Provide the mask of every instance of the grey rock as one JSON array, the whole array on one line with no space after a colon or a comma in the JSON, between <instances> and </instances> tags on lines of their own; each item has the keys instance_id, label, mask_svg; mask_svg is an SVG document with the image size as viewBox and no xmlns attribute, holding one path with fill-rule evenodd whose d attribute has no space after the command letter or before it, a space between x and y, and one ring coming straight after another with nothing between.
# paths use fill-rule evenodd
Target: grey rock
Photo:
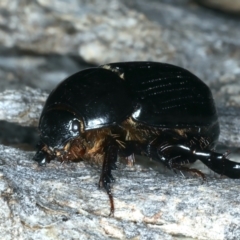
<instances>
[{"instance_id":1,"label":"grey rock","mask_svg":"<svg viewBox=\"0 0 240 240\"><path fill-rule=\"evenodd\" d=\"M222 108L219 108L218 110L221 132L219 140L219 143L226 146L238 148L240 151L240 109L239 107L226 107Z\"/></svg>"},{"instance_id":2,"label":"grey rock","mask_svg":"<svg viewBox=\"0 0 240 240\"><path fill-rule=\"evenodd\" d=\"M127 197L131 188L121 196L121 192L124 191L123 187L128 180L126 179L116 194L122 197L116 203L117 210L115 218L108 217L109 211L109 207L108 198L103 191L100 191L97 186L99 170L83 163L62 165L58 163L49 164L47 168L40 168L31 159L34 154L11 148L0 146L1 159L0 166L0 188L1 194L0 239L68 239L71 237L74 239L111 239L109 238L123 239L137 237L140 239L172 239L172 237L154 225L149 226L143 221L144 215L140 210L135 208L135 204ZM142 208L146 208L144 201L142 199ZM134 215L129 215L129 211L134 213Z\"/></svg>"},{"instance_id":3,"label":"grey rock","mask_svg":"<svg viewBox=\"0 0 240 240\"><path fill-rule=\"evenodd\" d=\"M113 217L108 217L109 211L109 205L108 198L104 191L98 189L97 184L99 177L100 169L83 162L77 163L61 164L55 161L52 162L45 167L38 167L31 159L34 153L23 151L0 145L0 188L1 194L0 239L69 239L70 235L74 239L108 239L112 238L119 239L178 239L172 236L182 236L200 239L237 239L239 233L240 219L239 180L221 179L208 177L208 181L204 183L198 178L183 178L178 175L169 176L150 169L125 167L119 163L119 170L113 172L117 182L113 185L113 191L116 211Z\"/></svg>"},{"instance_id":4,"label":"grey rock","mask_svg":"<svg viewBox=\"0 0 240 240\"><path fill-rule=\"evenodd\" d=\"M3 91L7 89L23 89L27 86L34 88L39 88L49 92L61 81L71 74L78 71L88 67L91 65L85 63L81 61L76 61L73 57L69 56L61 56L57 54L50 54L46 56L38 55L27 54L19 50L14 49L9 51L9 52L5 49L0 56L0 90Z\"/></svg>"},{"instance_id":5,"label":"grey rock","mask_svg":"<svg viewBox=\"0 0 240 240\"><path fill-rule=\"evenodd\" d=\"M7 90L0 93L0 120L3 120L11 122L15 122L24 126L37 126L41 111L44 104L48 95L48 94L42 92L38 90L36 90L26 87L25 90L16 91L14 90Z\"/></svg>"},{"instance_id":6,"label":"grey rock","mask_svg":"<svg viewBox=\"0 0 240 240\"><path fill-rule=\"evenodd\" d=\"M123 61L129 59L148 60L153 58L158 59L167 60L167 53L171 51L170 44L161 40L161 29L155 24L145 18L145 16L134 11L130 11L119 1L114 0L110 1L105 0L101 1L65 1L60 2L55 0L49 1L44 0L22 1L13 0L10 6L4 1L0 4L3 14L2 22L7 29L1 31L2 45L5 47L16 47L23 51L28 51L40 54L58 53L59 54L79 56L88 62L94 63L114 61ZM141 50L150 45L152 47L147 54ZM19 22L21 22L21 27L19 27Z\"/></svg>"},{"instance_id":7,"label":"grey rock","mask_svg":"<svg viewBox=\"0 0 240 240\"><path fill-rule=\"evenodd\" d=\"M224 12L232 13L240 15L240 1L238 0L194 0L197 2L204 5L214 9L220 10Z\"/></svg>"}]
</instances>

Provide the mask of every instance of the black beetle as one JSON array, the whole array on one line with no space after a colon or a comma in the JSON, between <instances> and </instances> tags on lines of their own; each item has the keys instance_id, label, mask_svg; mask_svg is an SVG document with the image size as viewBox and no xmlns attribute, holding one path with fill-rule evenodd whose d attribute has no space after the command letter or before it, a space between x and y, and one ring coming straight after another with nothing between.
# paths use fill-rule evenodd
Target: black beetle
<instances>
[{"instance_id":1,"label":"black beetle","mask_svg":"<svg viewBox=\"0 0 240 240\"><path fill-rule=\"evenodd\" d=\"M213 150L220 132L217 113L210 89L197 77L185 69L165 63L147 62L122 62L108 64L78 72L69 77L58 85L49 96L44 107L39 121L40 141L34 159L41 165L55 158L61 161L73 161L79 159L88 159L102 164L102 171L99 182L106 190L110 200L112 214L114 210L114 205L110 185L114 179L110 171L116 168L117 156L128 157L137 154L143 154L154 160L162 163L169 168L175 170L183 170L193 172L204 178L204 176L199 170L186 167L186 163L192 163L199 159L211 169L217 173L233 178L240 178L240 164L226 159L227 154L218 153Z\"/></svg>"}]
</instances>

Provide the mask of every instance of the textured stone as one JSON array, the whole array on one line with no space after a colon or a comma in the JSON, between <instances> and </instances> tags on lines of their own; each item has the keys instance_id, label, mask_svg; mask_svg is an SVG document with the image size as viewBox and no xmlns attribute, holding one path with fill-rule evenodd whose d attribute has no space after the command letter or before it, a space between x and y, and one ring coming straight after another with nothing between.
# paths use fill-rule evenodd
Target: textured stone
<instances>
[{"instance_id":1,"label":"textured stone","mask_svg":"<svg viewBox=\"0 0 240 240\"><path fill-rule=\"evenodd\" d=\"M172 236L181 236L203 239L237 239L239 235L240 217L239 180L221 179L208 177L208 181L202 184L201 179L192 177L187 179L177 175L173 176L141 167L129 168L120 164L118 170L114 171L116 182L113 187L113 191L116 209L114 217L108 217L110 209L108 198L105 192L98 189L97 185L100 173L100 169L83 162L64 164L54 161L44 167L39 167L31 159L34 153L18 150L0 145L0 190L1 194L0 239L69 239L70 235L74 239L107 239L111 238L122 239L130 238L145 239L178 239Z\"/></svg>"},{"instance_id":2,"label":"textured stone","mask_svg":"<svg viewBox=\"0 0 240 240\"><path fill-rule=\"evenodd\" d=\"M232 13L240 15L240 0L194 0L197 2L214 9L220 10L224 12Z\"/></svg>"},{"instance_id":3,"label":"textured stone","mask_svg":"<svg viewBox=\"0 0 240 240\"><path fill-rule=\"evenodd\" d=\"M114 0L110 1L105 0L99 1L62 1L60 2L55 0L49 1L44 0L22 1L13 0L9 6L8 1L2 1L0 5L3 13L1 21L7 29L1 30L1 44L6 47L16 47L24 51L29 51L41 54L47 54L54 53L81 56L85 61L94 63L114 61L121 61L129 59L147 60L151 59L168 60L166 53L171 51L170 44L161 40L161 28L148 20L145 16L134 11L130 11L119 1ZM147 54L141 50L151 45ZM22 24L19 28L19 20ZM106 12L106 5L108 10Z\"/></svg>"},{"instance_id":4,"label":"textured stone","mask_svg":"<svg viewBox=\"0 0 240 240\"><path fill-rule=\"evenodd\" d=\"M9 90L0 93L0 120L3 120L11 122L15 122L22 125L27 126L37 126L39 117L42 110L43 104L46 102L47 94L40 92L42 91L31 89L33 88L26 87L26 89L21 91Z\"/></svg>"},{"instance_id":5,"label":"textured stone","mask_svg":"<svg viewBox=\"0 0 240 240\"><path fill-rule=\"evenodd\" d=\"M218 109L221 132L219 140L219 143L226 146L231 147L235 147L239 149L240 151L240 108L238 107L223 107L225 108L220 108Z\"/></svg>"}]
</instances>

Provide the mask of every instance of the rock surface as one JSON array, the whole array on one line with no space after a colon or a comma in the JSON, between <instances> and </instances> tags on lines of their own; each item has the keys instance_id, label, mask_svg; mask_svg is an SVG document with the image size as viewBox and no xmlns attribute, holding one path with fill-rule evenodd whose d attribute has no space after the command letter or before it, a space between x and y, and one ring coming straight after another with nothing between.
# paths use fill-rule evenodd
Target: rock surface
<instances>
[{"instance_id":1,"label":"rock surface","mask_svg":"<svg viewBox=\"0 0 240 240\"><path fill-rule=\"evenodd\" d=\"M233 13L239 15L240 13L240 0L194 0L197 2L206 6L217 10L221 10L222 12Z\"/></svg>"},{"instance_id":2,"label":"rock surface","mask_svg":"<svg viewBox=\"0 0 240 240\"><path fill-rule=\"evenodd\" d=\"M37 126L40 115L44 104L48 95L48 94L42 92L42 91L31 89L33 88L26 87L26 89L18 91L14 90L7 90L3 92L0 92L0 120L4 120L10 122L14 122L24 126Z\"/></svg>"},{"instance_id":3,"label":"rock surface","mask_svg":"<svg viewBox=\"0 0 240 240\"><path fill-rule=\"evenodd\" d=\"M141 60L164 61L187 68L206 82L211 88L216 101L221 126L220 151L235 148L236 153L230 155L233 160L240 161L240 90L239 86L240 70L240 44L239 19L200 7L192 1L184 0L142 1L144 0L64 1L47 0L17 1L0 0L0 142L28 149L35 145L37 132L35 128L44 102L48 93L63 79L74 72L85 68L108 62ZM0 239L175 239L238 239L240 234L240 195L239 180L223 179L203 168L208 175L208 181L202 184L201 179L191 177L186 179L168 172L157 166L157 171L149 168L149 162L145 159L137 159L147 165L129 167L119 163L119 170L113 172L116 179L113 190L115 200L116 210L114 218L108 217L109 209L108 199L104 191L98 190L97 185L101 169L83 162L62 165L55 161L40 169L32 160L34 152L0 145L0 191L1 195Z\"/></svg>"},{"instance_id":4,"label":"rock surface","mask_svg":"<svg viewBox=\"0 0 240 240\"><path fill-rule=\"evenodd\" d=\"M182 236L201 239L238 239L240 231L240 198L239 180L209 178L203 185L201 179L195 178L186 179L179 176L168 176L153 170L133 169L119 165L119 170L114 171L116 182L113 189L116 210L114 217L108 217L109 211L109 204L107 195L98 189L97 184L100 172L98 168L90 166L82 162L78 163L62 164L53 162L44 167L39 167L31 159L34 154L11 148L0 146L1 157L0 162L0 190L1 194L0 239L69 239L70 235L74 239L178 239L173 236Z\"/></svg>"}]
</instances>

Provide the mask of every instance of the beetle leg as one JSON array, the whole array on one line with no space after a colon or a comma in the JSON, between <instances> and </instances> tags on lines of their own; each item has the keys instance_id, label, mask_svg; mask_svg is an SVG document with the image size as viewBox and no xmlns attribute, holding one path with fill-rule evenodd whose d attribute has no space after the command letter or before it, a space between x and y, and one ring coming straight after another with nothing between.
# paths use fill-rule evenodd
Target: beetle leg
<instances>
[{"instance_id":1,"label":"beetle leg","mask_svg":"<svg viewBox=\"0 0 240 240\"><path fill-rule=\"evenodd\" d=\"M201 176L204 180L204 175L200 171L196 169L186 168L185 164L194 162L197 160L201 161L212 170L218 174L225 175L231 178L240 178L240 163L231 161L227 158L227 154L217 153L213 151L206 149L201 149L199 146L195 145L190 146L190 144L179 141L178 143L177 140L174 144L168 143L163 144L158 147L154 146L148 146L148 155L154 159L154 160L159 161L165 164L168 168L173 169L189 171Z\"/></svg>"},{"instance_id":2,"label":"beetle leg","mask_svg":"<svg viewBox=\"0 0 240 240\"><path fill-rule=\"evenodd\" d=\"M36 154L34 155L33 160L37 162L39 166L47 165L46 164L46 158L45 154L46 156L45 152L44 152L41 150L37 150Z\"/></svg>"},{"instance_id":3,"label":"beetle leg","mask_svg":"<svg viewBox=\"0 0 240 240\"><path fill-rule=\"evenodd\" d=\"M189 156L186 156L186 152L185 154L184 152L186 159L183 158L184 155L178 155L172 158L167 162L167 166L168 168L173 170L176 174L177 172L176 170L180 171L183 176L185 175L181 172L183 171L186 172L190 172L200 177L204 180L206 180L205 175L199 170L194 168L190 168L187 166L186 166L187 164L195 162L198 159L194 159L189 153ZM173 151L173 152L174 153L176 150ZM187 160L190 159L192 160Z\"/></svg>"},{"instance_id":4,"label":"beetle leg","mask_svg":"<svg viewBox=\"0 0 240 240\"><path fill-rule=\"evenodd\" d=\"M47 158L46 153L41 149L45 146L40 142L39 142L36 147L37 147L37 151L33 158L33 160L37 162L39 166L47 165L46 164L47 160L46 160Z\"/></svg>"},{"instance_id":5,"label":"beetle leg","mask_svg":"<svg viewBox=\"0 0 240 240\"><path fill-rule=\"evenodd\" d=\"M99 182L99 187L102 186L103 186L107 193L109 197L110 203L110 215L111 217L114 213L114 202L111 190L111 183L114 182L114 179L111 172L112 169L116 169L116 164L118 153L118 147L113 140L109 142L108 143L104 150L105 150L104 161L103 160L102 171L101 176Z\"/></svg>"},{"instance_id":6,"label":"beetle leg","mask_svg":"<svg viewBox=\"0 0 240 240\"><path fill-rule=\"evenodd\" d=\"M172 170L176 173L178 171L186 171L191 172L200 176L204 179L204 174L200 171L196 169L192 169L187 167L186 165L189 164L193 163L197 160L192 151L190 143L183 138L176 138L179 136L174 136L170 133L166 133L163 135L159 137L161 138L155 139L156 140L150 142L146 147L146 152L147 156L153 159L153 160L161 162L171 170ZM171 141L168 140L171 139Z\"/></svg>"},{"instance_id":7,"label":"beetle leg","mask_svg":"<svg viewBox=\"0 0 240 240\"><path fill-rule=\"evenodd\" d=\"M134 159L134 154L138 154L140 155L142 151L146 148L146 144L142 144L136 141L127 141L125 142L125 146L124 148L120 148L119 151L119 155L122 157L129 158L129 157L133 159Z\"/></svg>"},{"instance_id":8,"label":"beetle leg","mask_svg":"<svg viewBox=\"0 0 240 240\"><path fill-rule=\"evenodd\" d=\"M42 143L40 141L37 145L37 151L33 158L33 160L37 162L39 166L44 166L51 161L54 157L55 156L51 155L45 151L44 150L44 146L46 146Z\"/></svg>"},{"instance_id":9,"label":"beetle leg","mask_svg":"<svg viewBox=\"0 0 240 240\"><path fill-rule=\"evenodd\" d=\"M170 169L174 170L185 171L193 173L199 176L204 180L205 180L205 175L199 170L193 168L189 168L186 164L192 163L196 161L197 159L190 147L187 147L186 144L182 144L178 143L180 144L165 144L157 149L157 151L158 159L162 162Z\"/></svg>"},{"instance_id":10,"label":"beetle leg","mask_svg":"<svg viewBox=\"0 0 240 240\"><path fill-rule=\"evenodd\" d=\"M224 154L215 152L210 150L195 150L193 152L197 159L199 159L201 161L210 168L210 169L219 174L224 175L230 178L240 178L240 163L238 162L234 162L228 159L227 158L228 153L224 153Z\"/></svg>"},{"instance_id":11,"label":"beetle leg","mask_svg":"<svg viewBox=\"0 0 240 240\"><path fill-rule=\"evenodd\" d=\"M204 182L206 179L205 175L199 170L194 168L190 168L186 166L179 164L173 164L175 165L171 167L175 170L176 169L180 171L183 176L184 176L182 172L182 171L186 172L190 172L197 175L197 176L201 177Z\"/></svg>"}]
</instances>

